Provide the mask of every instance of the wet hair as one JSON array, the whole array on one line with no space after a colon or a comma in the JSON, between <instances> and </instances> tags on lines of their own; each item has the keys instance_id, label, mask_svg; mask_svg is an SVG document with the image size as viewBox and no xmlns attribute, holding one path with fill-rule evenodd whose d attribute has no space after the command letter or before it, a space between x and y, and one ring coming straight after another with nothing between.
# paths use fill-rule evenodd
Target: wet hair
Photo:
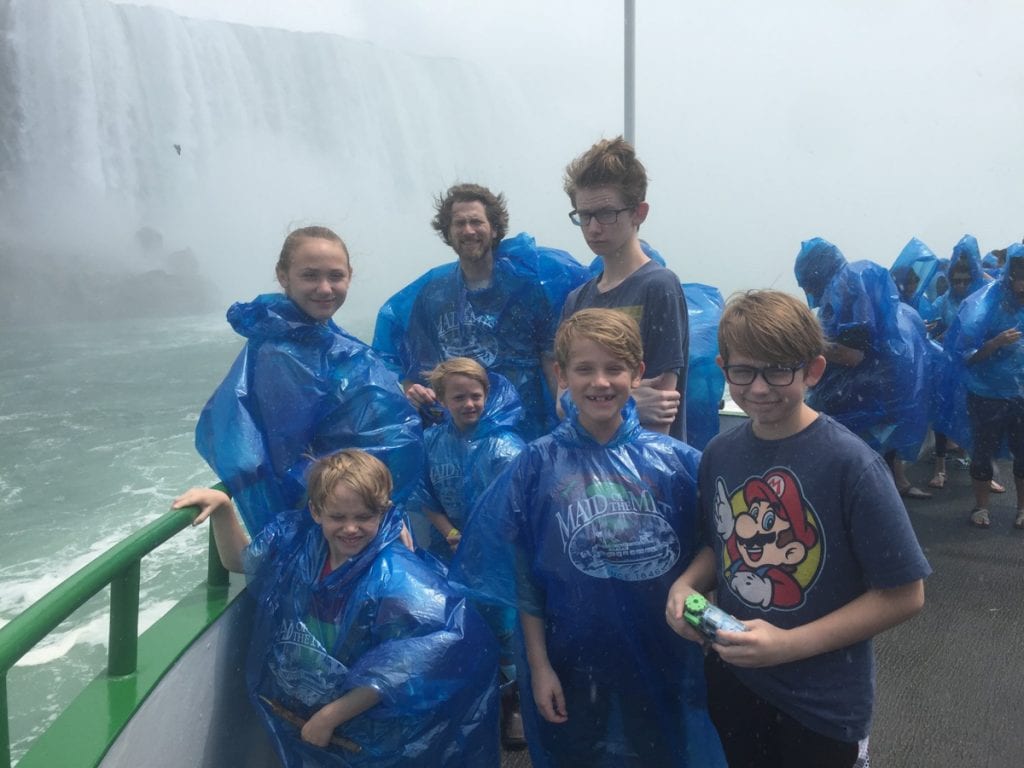
<instances>
[{"instance_id":1,"label":"wet hair","mask_svg":"<svg viewBox=\"0 0 1024 768\"><path fill-rule=\"evenodd\" d=\"M435 197L436 214L430 223L447 245L452 246L450 234L453 217L452 210L455 203L468 202L478 202L482 204L494 236L494 243L500 242L507 234L509 218L504 195L500 193L496 195L487 188L476 184L462 183L451 186L444 195Z\"/></svg>"},{"instance_id":2,"label":"wet hair","mask_svg":"<svg viewBox=\"0 0 1024 768\"><path fill-rule=\"evenodd\" d=\"M785 293L772 290L751 290L730 296L721 318L718 329L719 354L728 365L730 352L744 354L767 363L783 365L809 362L823 353L824 341L819 321L805 303Z\"/></svg>"},{"instance_id":3,"label":"wet hair","mask_svg":"<svg viewBox=\"0 0 1024 768\"><path fill-rule=\"evenodd\" d=\"M485 398L489 391L489 382L486 369L475 360L465 357L456 357L441 362L432 369L424 373L424 377L434 391L439 400L443 400L445 396L445 378L450 375L462 375L474 380L482 386Z\"/></svg>"},{"instance_id":4,"label":"wet hair","mask_svg":"<svg viewBox=\"0 0 1024 768\"><path fill-rule=\"evenodd\" d=\"M613 139L600 141L569 163L565 170L564 189L575 207L577 189L610 186L619 191L626 206L635 207L645 200L648 180L645 168L636 156L634 148L621 135Z\"/></svg>"},{"instance_id":5,"label":"wet hair","mask_svg":"<svg viewBox=\"0 0 1024 768\"><path fill-rule=\"evenodd\" d=\"M383 462L370 454L357 449L345 449L316 460L309 470L307 481L308 502L311 509L319 515L323 513L328 500L339 483L346 485L359 495L370 510L378 514L382 513L390 507L393 484L391 473Z\"/></svg>"},{"instance_id":6,"label":"wet hair","mask_svg":"<svg viewBox=\"0 0 1024 768\"><path fill-rule=\"evenodd\" d=\"M578 311L562 322L557 331L554 343L555 356L558 363L563 369L567 368L574 343L582 339L588 339L604 347L615 358L622 361L633 374L639 371L643 360L643 348L638 324L630 315L620 310L591 308Z\"/></svg>"},{"instance_id":7,"label":"wet hair","mask_svg":"<svg viewBox=\"0 0 1024 768\"><path fill-rule=\"evenodd\" d=\"M286 237L281 249L276 267L277 274L286 274L291 264L291 260L294 253L304 239L322 239L338 243L342 247L351 272L351 262L348 249L344 241L332 230L324 226L307 226L293 231Z\"/></svg>"}]
</instances>

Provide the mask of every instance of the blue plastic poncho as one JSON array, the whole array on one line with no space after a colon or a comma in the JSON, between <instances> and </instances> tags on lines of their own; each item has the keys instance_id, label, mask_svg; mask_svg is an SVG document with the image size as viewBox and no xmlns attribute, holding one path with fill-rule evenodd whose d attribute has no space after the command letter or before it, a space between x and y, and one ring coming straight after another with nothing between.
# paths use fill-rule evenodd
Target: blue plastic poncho
<instances>
[{"instance_id":1,"label":"blue plastic poncho","mask_svg":"<svg viewBox=\"0 0 1024 768\"><path fill-rule=\"evenodd\" d=\"M935 333L942 336L943 350L933 400L933 424L937 432L948 435L964 448L970 450L973 444L966 407L967 373L964 362L956 351L960 329L957 318L960 309L967 297L982 289L990 280L982 268L977 242L971 235L965 235L954 249L950 264L950 272L961 265L968 269L971 281L966 288L950 284L949 290L937 300L934 306L938 315L938 323Z\"/></svg>"},{"instance_id":2,"label":"blue plastic poncho","mask_svg":"<svg viewBox=\"0 0 1024 768\"><path fill-rule=\"evenodd\" d=\"M668 589L700 548L696 491L698 451L669 437L641 429L632 402L623 412L624 424L605 446L594 442L571 413L550 435L531 443L477 502L448 577L454 586L477 598L519 608L544 619L548 655L566 694L569 721L558 726L542 721L530 696L521 699L534 768L558 765L580 752L565 743L575 737L598 752L590 766L724 766L719 741L706 712L701 648L676 636L663 619ZM531 691L528 664L520 661L520 689Z\"/></svg>"},{"instance_id":3,"label":"blue plastic poncho","mask_svg":"<svg viewBox=\"0 0 1024 768\"><path fill-rule=\"evenodd\" d=\"M690 336L686 394L686 420L688 444L702 450L709 440L719 432L719 411L725 388L725 377L716 360L719 353L717 330L724 307L723 297L717 288L699 283L682 283L688 310L688 324Z\"/></svg>"},{"instance_id":4,"label":"blue plastic poncho","mask_svg":"<svg viewBox=\"0 0 1024 768\"><path fill-rule=\"evenodd\" d=\"M948 277L953 271L966 267L970 275L970 284L966 289L950 286L948 290L936 299L933 304L933 318L938 322L933 335L940 336L952 325L963 299L968 295L981 288L987 280L981 266L980 253L977 241L972 235L966 234L954 247L946 273Z\"/></svg>"},{"instance_id":5,"label":"blue plastic poncho","mask_svg":"<svg viewBox=\"0 0 1024 768\"><path fill-rule=\"evenodd\" d=\"M383 366L369 347L331 322L320 323L311 319L283 294L266 294L249 303L235 303L226 314L234 330L249 340L203 410L196 428L196 449L231 492L250 535L254 535L281 510L301 507L305 491L305 473L311 461L307 453L317 457L345 448L361 448L385 462L394 477L396 500L406 497L422 474L423 454L420 421L404 396L396 377Z\"/></svg>"},{"instance_id":6,"label":"blue plastic poncho","mask_svg":"<svg viewBox=\"0 0 1024 768\"><path fill-rule=\"evenodd\" d=\"M254 706L269 730L283 764L289 768L327 766L335 768L450 767L498 766L497 657L494 641L479 615L448 587L439 571L403 546L398 539L403 517L393 507L383 518L378 533L364 551L321 578L329 547L308 512L283 514L265 528L245 552L249 591L256 599L256 615L247 666L247 685ZM352 689L367 686L378 690L382 701L335 731L363 748L357 755L332 745L324 750L302 742L297 728L285 722L259 697L264 697L305 720Z\"/></svg>"},{"instance_id":7,"label":"blue plastic poncho","mask_svg":"<svg viewBox=\"0 0 1024 768\"><path fill-rule=\"evenodd\" d=\"M457 528L464 531L473 503L510 462L524 449L525 443L515 430L523 411L518 395L506 378L490 372L488 393L483 412L476 426L467 433L460 433L447 412L441 423L427 429L424 435L426 470L421 483L405 506L412 513L428 509L445 513ZM444 561L451 560L451 549L439 531L430 525L431 536L429 550Z\"/></svg>"},{"instance_id":8,"label":"blue plastic poncho","mask_svg":"<svg viewBox=\"0 0 1024 768\"><path fill-rule=\"evenodd\" d=\"M927 294L938 271L938 258L924 243L915 237L910 240L900 253L890 270L891 275L897 286L901 300L913 308L926 320L933 320L933 310Z\"/></svg>"},{"instance_id":9,"label":"blue plastic poncho","mask_svg":"<svg viewBox=\"0 0 1024 768\"><path fill-rule=\"evenodd\" d=\"M818 384L808 392L807 400L811 407L833 416L882 454L895 449L904 459L915 460L927 431L931 390L931 356L923 324L917 313L899 301L898 291L887 270L869 261L848 263L837 247L819 237L805 242L796 260L795 273L798 284L806 291L809 305L817 308L825 338L865 353L863 361L853 368L830 363Z\"/></svg>"},{"instance_id":10,"label":"blue plastic poncho","mask_svg":"<svg viewBox=\"0 0 1024 768\"><path fill-rule=\"evenodd\" d=\"M996 251L990 251L984 255L981 263L984 270L990 279L997 279L1006 263L1000 266L1000 258ZM1006 249L998 249L1001 251Z\"/></svg>"},{"instance_id":11,"label":"blue plastic poncho","mask_svg":"<svg viewBox=\"0 0 1024 768\"><path fill-rule=\"evenodd\" d=\"M541 363L549 355L563 304L568 293L587 278L586 269L564 251L537 246L533 238L524 232L502 241L494 251L494 273L490 287L468 291L457 262L433 269L390 298L379 312L373 344L399 370L403 379L423 383L423 373L444 359L466 355L510 380L519 393L525 413L520 432L528 439L544 434L555 424L553 393L549 392Z\"/></svg>"},{"instance_id":12,"label":"blue plastic poncho","mask_svg":"<svg viewBox=\"0 0 1024 768\"><path fill-rule=\"evenodd\" d=\"M1024 268L1024 245L1014 244L1008 249L1006 263L998 279L988 284L962 302L955 326L951 331L951 344L955 357L964 364L964 381L968 390L982 397L997 399L1024 398L1024 340L1020 339L1001 347L985 360L968 364L969 360L977 353L985 342L1008 329L1024 330L1024 307L1014 294L1010 274L1015 264L1018 270Z\"/></svg>"},{"instance_id":13,"label":"blue plastic poncho","mask_svg":"<svg viewBox=\"0 0 1024 768\"><path fill-rule=\"evenodd\" d=\"M689 341L686 386L686 443L701 450L719 430L719 410L725 389L725 378L716 361L718 353L717 329L724 307L724 300L719 289L705 284L681 282L687 308ZM641 239L642 250L648 257L663 267L668 265L660 253ZM602 257L598 256L588 265L591 276L598 276L604 270Z\"/></svg>"}]
</instances>

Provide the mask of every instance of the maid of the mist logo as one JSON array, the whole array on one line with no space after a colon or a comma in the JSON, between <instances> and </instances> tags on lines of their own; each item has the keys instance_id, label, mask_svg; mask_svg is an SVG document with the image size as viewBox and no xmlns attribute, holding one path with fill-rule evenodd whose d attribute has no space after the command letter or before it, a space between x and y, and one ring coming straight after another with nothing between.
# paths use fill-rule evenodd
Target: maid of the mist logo
<instances>
[{"instance_id":1,"label":"maid of the mist logo","mask_svg":"<svg viewBox=\"0 0 1024 768\"><path fill-rule=\"evenodd\" d=\"M563 546L574 566L583 573L596 578L613 578L625 581L640 581L658 578L678 561L681 549L678 537L666 519L672 509L656 499L646 487L631 487L619 482L599 481L575 489L583 492L571 494L562 510L556 514Z\"/></svg>"},{"instance_id":2,"label":"maid of the mist logo","mask_svg":"<svg viewBox=\"0 0 1024 768\"><path fill-rule=\"evenodd\" d=\"M750 478L737 490L730 494L722 478L716 479L715 524L717 534L723 542L722 553L724 582L737 597L750 606L777 609L796 609L804 603L805 593L813 584L820 572L825 548L814 513L807 505L795 477L787 469L775 468L760 477Z\"/></svg>"}]
</instances>

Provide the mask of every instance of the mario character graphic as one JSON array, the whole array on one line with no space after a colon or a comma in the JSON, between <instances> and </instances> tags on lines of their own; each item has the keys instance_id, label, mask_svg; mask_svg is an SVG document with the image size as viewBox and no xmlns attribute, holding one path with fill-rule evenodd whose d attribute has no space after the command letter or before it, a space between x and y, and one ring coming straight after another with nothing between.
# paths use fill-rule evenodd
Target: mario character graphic
<instances>
[{"instance_id":1,"label":"mario character graphic","mask_svg":"<svg viewBox=\"0 0 1024 768\"><path fill-rule=\"evenodd\" d=\"M731 498L721 477L716 482L715 517L716 531L724 542L724 581L739 598L749 605L765 608L792 609L802 605L805 591L815 579L821 560L822 550L812 513L807 509L795 477L786 469L773 469L761 477L750 478Z\"/></svg>"}]
</instances>

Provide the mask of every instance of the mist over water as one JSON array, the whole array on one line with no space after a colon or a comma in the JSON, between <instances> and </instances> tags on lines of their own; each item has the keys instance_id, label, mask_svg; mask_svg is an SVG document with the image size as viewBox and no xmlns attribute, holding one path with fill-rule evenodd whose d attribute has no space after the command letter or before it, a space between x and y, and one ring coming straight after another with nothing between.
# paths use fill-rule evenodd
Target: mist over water
<instances>
[{"instance_id":1,"label":"mist over water","mask_svg":"<svg viewBox=\"0 0 1024 768\"><path fill-rule=\"evenodd\" d=\"M105 0L5 0L0 9L0 239L7 262L28 252L61 271L165 269L139 255L134 233L144 225L162 233L165 255L188 247L220 292L208 302L218 307L274 287L272 264L283 235L294 226L325 222L347 238L357 277L344 318L371 315L384 298L424 269L452 256L429 228L432 196L457 180L476 180L508 194L512 230L590 260L579 233L568 223L560 176L566 162L595 140L622 131L622 2L569 0L555 5L528 0L518 10L454 0L428 6L383 0L224 3L217 0L146 0L146 6ZM1024 116L1024 57L1012 35L1024 19L1024 7L1007 0L909 0L899 3L764 3L737 0L724 4L642 2L637 13L637 145L650 174L651 214L642 232L683 279L733 289L771 285L795 292L791 266L801 240L818 234L836 242L851 259L870 258L887 265L913 235L944 256L966 231L978 236L983 252L1020 238L1024 190L1015 180L1024 152L1014 130ZM167 8L209 17L187 19Z\"/></svg>"},{"instance_id":2,"label":"mist over water","mask_svg":"<svg viewBox=\"0 0 1024 768\"><path fill-rule=\"evenodd\" d=\"M161 9L116 5L101 0L10 0L0 18L5 68L2 117L0 167L0 236L7 259L16 263L24 254L51 267L58 281L80 280L83 272L160 269L159 259L146 261L134 234L146 226L162 234L164 253L188 248L229 301L274 288L273 267L283 236L295 226L322 222L336 229L350 244L358 282L348 313L367 315L408 279L451 254L429 229L432 196L456 180L473 178L501 187L475 158L488 158L514 138L535 146L530 128L517 118L516 94L483 80L476 68L451 58L415 57L336 36L186 19ZM102 286L89 284L86 292L102 292Z\"/></svg>"}]
</instances>

